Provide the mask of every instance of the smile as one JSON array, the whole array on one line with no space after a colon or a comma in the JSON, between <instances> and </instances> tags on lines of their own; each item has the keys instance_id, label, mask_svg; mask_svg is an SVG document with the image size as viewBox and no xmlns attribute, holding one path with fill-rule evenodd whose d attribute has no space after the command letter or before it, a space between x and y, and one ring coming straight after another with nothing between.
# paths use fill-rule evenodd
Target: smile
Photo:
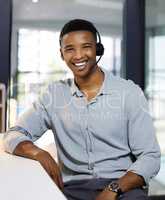
<instances>
[{"instance_id":1,"label":"smile","mask_svg":"<svg viewBox=\"0 0 165 200\"><path fill-rule=\"evenodd\" d=\"M77 68L82 69L84 69L87 63L88 62L83 62L79 63L76 63L74 64Z\"/></svg>"}]
</instances>

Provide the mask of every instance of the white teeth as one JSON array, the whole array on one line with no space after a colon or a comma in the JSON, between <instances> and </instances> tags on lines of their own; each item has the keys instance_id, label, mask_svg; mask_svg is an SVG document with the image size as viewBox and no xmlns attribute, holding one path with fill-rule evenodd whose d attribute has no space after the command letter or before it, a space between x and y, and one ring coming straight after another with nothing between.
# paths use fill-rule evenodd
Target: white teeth
<instances>
[{"instance_id":1,"label":"white teeth","mask_svg":"<svg viewBox=\"0 0 165 200\"><path fill-rule=\"evenodd\" d=\"M85 65L86 63L87 62L84 62L80 63L76 63L74 64L78 67L81 67Z\"/></svg>"}]
</instances>

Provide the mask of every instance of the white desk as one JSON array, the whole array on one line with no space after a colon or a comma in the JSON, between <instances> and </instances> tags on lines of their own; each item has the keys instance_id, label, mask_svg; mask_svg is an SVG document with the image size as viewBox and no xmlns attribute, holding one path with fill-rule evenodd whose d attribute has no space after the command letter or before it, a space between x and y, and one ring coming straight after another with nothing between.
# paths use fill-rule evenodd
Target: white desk
<instances>
[{"instance_id":1,"label":"white desk","mask_svg":"<svg viewBox=\"0 0 165 200\"><path fill-rule=\"evenodd\" d=\"M67 200L64 196L60 191L41 166L37 161L35 161L28 159L15 156L5 153L2 149L0 143L0 199L5 200Z\"/></svg>"}]
</instances>

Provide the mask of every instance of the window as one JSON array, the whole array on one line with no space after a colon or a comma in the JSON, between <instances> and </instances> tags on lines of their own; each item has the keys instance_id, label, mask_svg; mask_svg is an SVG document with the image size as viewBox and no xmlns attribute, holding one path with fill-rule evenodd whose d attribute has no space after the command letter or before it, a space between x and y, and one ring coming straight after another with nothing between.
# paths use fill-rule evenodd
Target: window
<instances>
[{"instance_id":1,"label":"window","mask_svg":"<svg viewBox=\"0 0 165 200\"><path fill-rule=\"evenodd\" d=\"M14 95L16 99L17 103L17 116L29 105L37 98L41 91L50 81L54 80L58 80L65 77L65 76L69 75L69 71L64 62L62 62L59 53L59 47L58 40L59 32L43 31L23 29L20 29L18 33L18 67L14 85L16 85L16 93L12 95Z\"/></svg>"},{"instance_id":2,"label":"window","mask_svg":"<svg viewBox=\"0 0 165 200\"><path fill-rule=\"evenodd\" d=\"M165 61L164 57L165 39L165 24L163 19L165 15L162 9L165 5L165 0L155 1L151 2L150 0L146 0L146 64L147 68L146 73L146 93L149 102L150 112L153 118L156 131L156 135L161 149L161 166L160 170L158 174L155 178L155 187L152 188L152 194L160 195L165 194L164 190L165 182L165 175L164 171L165 167L165 133L164 135L165 129L165 72Z\"/></svg>"},{"instance_id":3,"label":"window","mask_svg":"<svg viewBox=\"0 0 165 200\"><path fill-rule=\"evenodd\" d=\"M152 114L157 132L158 139L161 146L162 153L165 153L165 145L163 144L162 137L162 133L164 132L165 128L165 108L164 110L165 104L165 65L164 54L162 50L163 49L165 48L165 36L151 36L148 38L149 44L148 42L149 50L149 56L148 65L149 65L147 74L148 78L148 84L147 82L146 92L148 97L151 114Z\"/></svg>"}]
</instances>

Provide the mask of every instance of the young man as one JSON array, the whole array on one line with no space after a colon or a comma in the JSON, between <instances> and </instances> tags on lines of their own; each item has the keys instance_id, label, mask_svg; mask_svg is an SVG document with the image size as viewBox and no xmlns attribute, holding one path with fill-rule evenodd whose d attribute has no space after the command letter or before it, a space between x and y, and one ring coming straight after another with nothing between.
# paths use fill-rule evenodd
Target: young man
<instances>
[{"instance_id":1,"label":"young man","mask_svg":"<svg viewBox=\"0 0 165 200\"><path fill-rule=\"evenodd\" d=\"M60 35L60 48L61 56L73 73L74 79L70 79L50 84L46 92L32 106L26 113L22 115L14 127L9 130L4 139L6 150L11 153L33 159L39 161L43 167L54 181L64 193L69 200L130 200L137 199L141 200L148 199L147 194L143 191L143 186L148 185L150 179L158 173L160 164L160 151L155 136L152 120L148 110L147 102L140 88L131 81L127 81L123 79L115 77L110 73L98 66L97 56L103 56L104 49L101 43L99 34L93 24L85 20L79 19L75 19L64 25ZM58 154L58 163L55 162L49 153L37 147L32 143L36 140L48 129L52 130L55 137ZM96 41L98 36L99 42Z\"/></svg>"}]
</instances>

